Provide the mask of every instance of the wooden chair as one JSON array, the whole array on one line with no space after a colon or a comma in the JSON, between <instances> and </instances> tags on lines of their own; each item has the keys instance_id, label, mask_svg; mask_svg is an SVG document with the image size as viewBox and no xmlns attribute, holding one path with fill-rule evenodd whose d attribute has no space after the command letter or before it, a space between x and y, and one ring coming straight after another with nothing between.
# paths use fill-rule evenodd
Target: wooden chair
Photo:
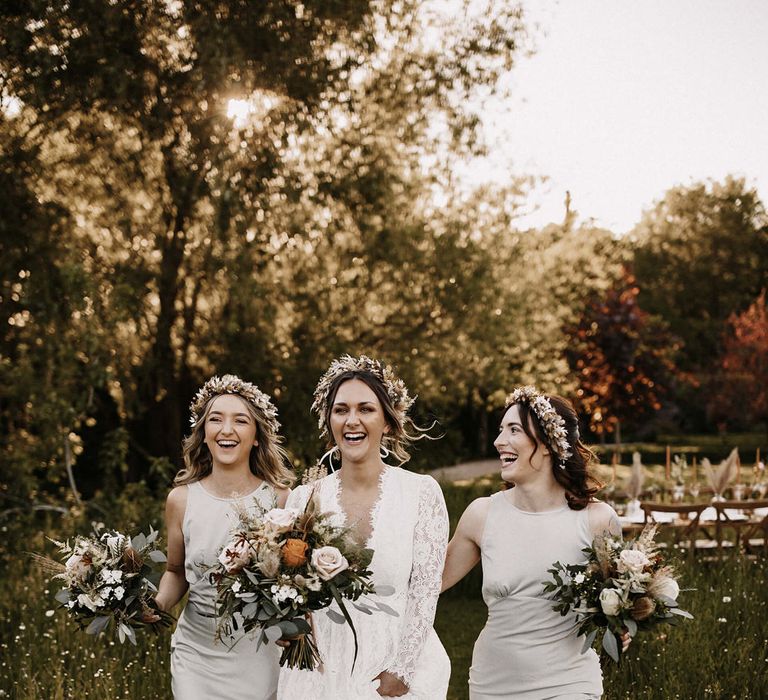
<instances>
[{"instance_id":1,"label":"wooden chair","mask_svg":"<svg viewBox=\"0 0 768 700\"><path fill-rule=\"evenodd\" d=\"M703 531L706 535L710 534L700 522L701 513L707 508L707 504L690 504L650 502L641 502L641 508L644 514L644 520L646 524L654 522L658 524L659 528L671 533L673 538L673 543L688 550L689 555L693 555L697 550L710 548L704 544L713 540L709 536L706 540L696 537ZM658 521L654 515L656 513L664 513L673 514L677 516L673 522ZM716 542L711 548L717 547Z\"/></svg>"},{"instance_id":2,"label":"wooden chair","mask_svg":"<svg viewBox=\"0 0 768 700\"><path fill-rule=\"evenodd\" d=\"M728 529L733 531L737 545L747 553L751 553L759 551L768 552L768 512L756 515L754 511L768 511L768 498L763 500L735 501L722 501L714 504L718 516L717 521L718 537L722 537L722 532ZM746 519L734 519L731 513L735 510L739 511L745 515Z\"/></svg>"}]
</instances>

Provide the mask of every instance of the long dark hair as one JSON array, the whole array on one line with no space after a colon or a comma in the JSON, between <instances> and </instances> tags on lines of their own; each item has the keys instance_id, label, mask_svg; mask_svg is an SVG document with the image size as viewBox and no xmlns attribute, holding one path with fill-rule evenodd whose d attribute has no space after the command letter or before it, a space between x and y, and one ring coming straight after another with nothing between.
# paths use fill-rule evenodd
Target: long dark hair
<instances>
[{"instance_id":1,"label":"long dark hair","mask_svg":"<svg viewBox=\"0 0 768 700\"><path fill-rule=\"evenodd\" d=\"M570 401L557 395L546 395L553 408L564 420L568 443L571 449L571 456L564 460L557 456L538 418L527 401L514 404L518 407L524 433L535 443L534 454L540 444L546 445L552 456L552 468L555 479L565 489L568 506L574 510L581 510L594 500L595 495L602 487L602 483L591 474L590 467L596 460L594 453L580 440L578 428L578 416Z\"/></svg>"}]
</instances>

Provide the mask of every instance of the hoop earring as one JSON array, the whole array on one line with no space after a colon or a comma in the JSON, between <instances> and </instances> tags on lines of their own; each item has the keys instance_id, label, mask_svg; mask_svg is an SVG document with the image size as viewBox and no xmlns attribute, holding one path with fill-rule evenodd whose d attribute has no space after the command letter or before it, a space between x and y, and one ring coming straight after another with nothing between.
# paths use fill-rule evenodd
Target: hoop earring
<instances>
[{"instance_id":1,"label":"hoop earring","mask_svg":"<svg viewBox=\"0 0 768 700\"><path fill-rule=\"evenodd\" d=\"M340 451L337 445L333 445L330 449L323 454L319 461L319 464L323 464L327 457L328 461L329 473L332 473L340 468L340 466L334 466L334 457L339 461L341 460Z\"/></svg>"},{"instance_id":2,"label":"hoop earring","mask_svg":"<svg viewBox=\"0 0 768 700\"><path fill-rule=\"evenodd\" d=\"M382 460L386 460L386 458L390 456L391 452L383 444L380 444L379 450L380 456Z\"/></svg>"}]
</instances>

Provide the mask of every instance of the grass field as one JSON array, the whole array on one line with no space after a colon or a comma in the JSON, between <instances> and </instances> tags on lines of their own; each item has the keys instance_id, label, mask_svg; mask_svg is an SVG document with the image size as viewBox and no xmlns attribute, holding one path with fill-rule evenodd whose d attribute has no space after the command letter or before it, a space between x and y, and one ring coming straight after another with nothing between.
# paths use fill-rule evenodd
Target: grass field
<instances>
[{"instance_id":1,"label":"grass field","mask_svg":"<svg viewBox=\"0 0 768 700\"><path fill-rule=\"evenodd\" d=\"M768 696L768 560L749 560L738 557L717 562L680 563L683 586L696 589L685 594L683 606L696 616L693 622L638 638L619 667L605 661L605 698L651 700L718 698L760 699ZM170 699L169 634L141 637L137 647L86 636L70 623L53 599L54 590L22 551L50 551L39 529L29 532L31 524L4 525L0 545L0 566L4 567L0 581L0 697L22 700L65 700L130 698L137 700L163 700ZM435 626L452 659L451 700L466 698L466 682L474 641L484 623L486 611L479 594L480 576L477 569L453 592L441 598ZM145 527L158 511L159 504L146 503L140 509L133 500L125 509L113 508L115 526L136 530L137 522ZM446 497L453 523L465 505L488 486L446 487ZM55 524L59 531L51 533L52 523L45 528L49 534L60 537L62 532L87 531L86 520L82 517Z\"/></svg>"}]
</instances>

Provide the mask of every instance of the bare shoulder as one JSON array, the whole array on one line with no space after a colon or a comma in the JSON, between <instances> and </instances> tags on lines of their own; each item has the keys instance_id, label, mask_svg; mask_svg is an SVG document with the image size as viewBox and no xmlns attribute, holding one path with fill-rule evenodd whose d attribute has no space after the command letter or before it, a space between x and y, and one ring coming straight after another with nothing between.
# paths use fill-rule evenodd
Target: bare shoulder
<instances>
[{"instance_id":1,"label":"bare shoulder","mask_svg":"<svg viewBox=\"0 0 768 700\"><path fill-rule=\"evenodd\" d=\"M615 510L605 502L595 501L587 505L590 529L594 535L601 535L607 532L613 535L621 535L621 525Z\"/></svg>"},{"instance_id":2,"label":"bare shoulder","mask_svg":"<svg viewBox=\"0 0 768 700\"><path fill-rule=\"evenodd\" d=\"M179 517L183 517L186 508L188 493L188 485L182 485L173 488L168 494L166 502L166 511L168 515Z\"/></svg>"},{"instance_id":3,"label":"bare shoulder","mask_svg":"<svg viewBox=\"0 0 768 700\"><path fill-rule=\"evenodd\" d=\"M491 503L491 497L481 497L472 501L467 507L461 517L457 530L466 537L475 542L479 545L484 529Z\"/></svg>"}]
</instances>

